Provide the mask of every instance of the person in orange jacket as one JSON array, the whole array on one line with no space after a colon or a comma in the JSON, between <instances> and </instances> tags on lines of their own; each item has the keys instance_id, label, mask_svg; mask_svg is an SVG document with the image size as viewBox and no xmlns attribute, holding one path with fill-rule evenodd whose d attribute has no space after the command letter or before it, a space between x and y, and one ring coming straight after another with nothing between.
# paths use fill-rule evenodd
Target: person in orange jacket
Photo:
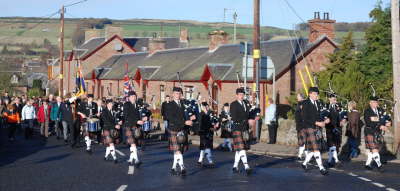
<instances>
[{"instance_id":1,"label":"person in orange jacket","mask_svg":"<svg viewBox=\"0 0 400 191\"><path fill-rule=\"evenodd\" d=\"M19 125L21 121L20 115L16 109L15 105L11 104L9 104L7 105L7 109L3 114L3 116L6 120L7 125L8 123L9 133L8 135L9 141L14 141L15 139L15 134L17 127L18 123Z\"/></svg>"}]
</instances>

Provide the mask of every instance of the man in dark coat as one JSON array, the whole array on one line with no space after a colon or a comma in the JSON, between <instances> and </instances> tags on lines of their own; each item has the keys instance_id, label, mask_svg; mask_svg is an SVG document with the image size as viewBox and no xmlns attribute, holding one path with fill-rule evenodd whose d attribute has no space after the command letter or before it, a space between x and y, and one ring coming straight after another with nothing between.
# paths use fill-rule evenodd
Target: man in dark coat
<instances>
[{"instance_id":1,"label":"man in dark coat","mask_svg":"<svg viewBox=\"0 0 400 191\"><path fill-rule=\"evenodd\" d=\"M110 100L106 100L106 107L102 112L100 116L103 126L103 141L106 148L105 160L107 160L109 155L111 154L115 163L117 163L117 159L115 147L114 143L115 139L118 139L119 130L122 123L122 122L117 123L117 112L113 110L113 100L109 99Z\"/></svg>"},{"instance_id":2,"label":"man in dark coat","mask_svg":"<svg viewBox=\"0 0 400 191\"><path fill-rule=\"evenodd\" d=\"M88 94L87 99L87 101L80 104L78 110L78 115L83 119L82 122L83 132L86 145L86 151L91 154L91 145L92 139L96 137L97 135L96 136L97 131L93 131L89 129L88 128L88 124L86 123L90 121L88 120L92 120L96 121L98 126L100 125L99 121L96 117L98 113L98 106L96 102L93 102L93 94ZM100 127L97 129L100 130Z\"/></svg>"},{"instance_id":3,"label":"man in dark coat","mask_svg":"<svg viewBox=\"0 0 400 191\"><path fill-rule=\"evenodd\" d=\"M305 154L308 152L306 151L305 150L305 135L304 128L302 120L303 120L302 111L301 112L303 105L302 107L302 103L304 100L304 96L300 94L297 94L297 104L295 110L295 117L296 127L298 142L299 149L298 154L298 160L302 160L303 153Z\"/></svg>"},{"instance_id":4,"label":"man in dark coat","mask_svg":"<svg viewBox=\"0 0 400 191\"><path fill-rule=\"evenodd\" d=\"M324 167L322 163L321 153L320 152L321 148L321 144L320 139L322 138L321 134L321 128L325 127L326 123L329 123L329 119L323 119L321 116L322 105L320 101L318 101L319 91L317 87L309 87L309 99L303 101L301 113L303 120L302 120L305 130L304 129L306 141L305 145L308 152L302 165L303 169L307 171L308 170L307 165L313 156L317 163L319 168L322 175L326 175L328 172Z\"/></svg>"},{"instance_id":5,"label":"man in dark coat","mask_svg":"<svg viewBox=\"0 0 400 191\"><path fill-rule=\"evenodd\" d=\"M233 142L235 153L235 159L233 169L234 173L239 172L238 166L241 159L245 168L245 170L248 175L251 174L252 170L248 164L247 159L246 152L249 148L249 122L250 118L249 113L251 107L248 101L244 99L245 93L244 88L238 88L236 91L236 101L233 101L230 105L230 113L232 118L233 124L232 134Z\"/></svg>"},{"instance_id":6,"label":"man in dark coat","mask_svg":"<svg viewBox=\"0 0 400 191\"><path fill-rule=\"evenodd\" d=\"M331 166L338 165L339 163L338 155L339 149L341 145L342 135L342 129L341 124L345 123L344 122L343 120L341 123L340 114L340 107L338 103L337 104L337 99L335 94L330 94L329 97L329 102L326 106L326 107L329 111L329 116L330 122L325 126L326 131L327 141L329 149L328 156L328 164Z\"/></svg>"},{"instance_id":7,"label":"man in dark coat","mask_svg":"<svg viewBox=\"0 0 400 191\"><path fill-rule=\"evenodd\" d=\"M211 151L213 148L213 135L218 125L218 123L214 124L214 123L211 118L211 115L208 104L207 102L202 102L201 105L201 111L199 117L199 123L200 131L199 129L200 143L199 147L200 151L200 155L199 157L198 164L203 167L203 161L204 157L206 157L209 163L210 167L214 167L214 163L212 159L212 155Z\"/></svg>"}]
</instances>

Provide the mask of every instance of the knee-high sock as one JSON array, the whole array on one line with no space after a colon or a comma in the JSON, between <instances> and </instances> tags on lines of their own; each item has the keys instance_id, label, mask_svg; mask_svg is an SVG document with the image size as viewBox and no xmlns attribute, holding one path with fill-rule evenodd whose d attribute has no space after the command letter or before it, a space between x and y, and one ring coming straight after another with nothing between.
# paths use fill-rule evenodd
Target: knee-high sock
<instances>
[{"instance_id":1,"label":"knee-high sock","mask_svg":"<svg viewBox=\"0 0 400 191\"><path fill-rule=\"evenodd\" d=\"M370 165L372 161L373 157L373 153L372 155L371 151L367 150L366 153L367 151L367 159L365 165Z\"/></svg>"},{"instance_id":2,"label":"knee-high sock","mask_svg":"<svg viewBox=\"0 0 400 191\"><path fill-rule=\"evenodd\" d=\"M304 152L305 148L304 144L303 146L300 146L299 148L298 157L301 158Z\"/></svg>"},{"instance_id":3,"label":"knee-high sock","mask_svg":"<svg viewBox=\"0 0 400 191\"><path fill-rule=\"evenodd\" d=\"M380 154L378 152L374 152L373 154L372 152L372 157L374 161L375 161L378 167L380 167L382 165L380 159Z\"/></svg>"},{"instance_id":4,"label":"knee-high sock","mask_svg":"<svg viewBox=\"0 0 400 191\"><path fill-rule=\"evenodd\" d=\"M172 169L176 169L176 166L178 162L177 163L178 159L178 154L174 154L174 158L173 162Z\"/></svg>"},{"instance_id":5,"label":"knee-high sock","mask_svg":"<svg viewBox=\"0 0 400 191\"><path fill-rule=\"evenodd\" d=\"M235 154L234 166L232 167L237 168L238 167L240 160L239 151L236 151Z\"/></svg>"},{"instance_id":6,"label":"knee-high sock","mask_svg":"<svg viewBox=\"0 0 400 191\"><path fill-rule=\"evenodd\" d=\"M213 163L211 149L206 149L205 151L206 157L209 163Z\"/></svg>"},{"instance_id":7,"label":"knee-high sock","mask_svg":"<svg viewBox=\"0 0 400 191\"><path fill-rule=\"evenodd\" d=\"M303 165L307 165L307 164L311 159L314 155L314 152L312 152L306 151L306 155L305 159L303 163Z\"/></svg>"},{"instance_id":8,"label":"knee-high sock","mask_svg":"<svg viewBox=\"0 0 400 191\"><path fill-rule=\"evenodd\" d=\"M337 150L336 146L334 146L332 154L333 158L337 164L338 161L339 162Z\"/></svg>"},{"instance_id":9,"label":"knee-high sock","mask_svg":"<svg viewBox=\"0 0 400 191\"><path fill-rule=\"evenodd\" d=\"M204 150L200 150L200 154L199 157L198 162L203 162L204 154L205 156L205 151Z\"/></svg>"},{"instance_id":10,"label":"knee-high sock","mask_svg":"<svg viewBox=\"0 0 400 191\"><path fill-rule=\"evenodd\" d=\"M137 164L138 161L139 162L138 156L137 149L135 146L131 146L130 149L131 154L130 155L129 162L132 162L133 158Z\"/></svg>"},{"instance_id":11,"label":"knee-high sock","mask_svg":"<svg viewBox=\"0 0 400 191\"><path fill-rule=\"evenodd\" d=\"M182 169L186 168L184 167L183 156L182 154L178 154L178 156L177 161L179 165L181 168Z\"/></svg>"},{"instance_id":12,"label":"knee-high sock","mask_svg":"<svg viewBox=\"0 0 400 191\"><path fill-rule=\"evenodd\" d=\"M110 155L110 146L106 147L106 149L105 158L108 157L109 153Z\"/></svg>"},{"instance_id":13,"label":"knee-high sock","mask_svg":"<svg viewBox=\"0 0 400 191\"><path fill-rule=\"evenodd\" d=\"M240 158L242 161L246 169L250 167L249 166L247 162L247 161L246 151L245 150L241 150L239 153Z\"/></svg>"},{"instance_id":14,"label":"knee-high sock","mask_svg":"<svg viewBox=\"0 0 400 191\"><path fill-rule=\"evenodd\" d=\"M89 137L90 136L85 136L85 141L87 148L87 150L90 150L91 145L91 141Z\"/></svg>"},{"instance_id":15,"label":"knee-high sock","mask_svg":"<svg viewBox=\"0 0 400 191\"><path fill-rule=\"evenodd\" d=\"M318 151L319 152L314 152L314 156L318 165L318 166L320 170L324 169L322 162L322 160L320 152Z\"/></svg>"},{"instance_id":16,"label":"knee-high sock","mask_svg":"<svg viewBox=\"0 0 400 191\"><path fill-rule=\"evenodd\" d=\"M116 157L116 153L115 146L109 146L110 150L110 152L114 160L118 159Z\"/></svg>"}]
</instances>

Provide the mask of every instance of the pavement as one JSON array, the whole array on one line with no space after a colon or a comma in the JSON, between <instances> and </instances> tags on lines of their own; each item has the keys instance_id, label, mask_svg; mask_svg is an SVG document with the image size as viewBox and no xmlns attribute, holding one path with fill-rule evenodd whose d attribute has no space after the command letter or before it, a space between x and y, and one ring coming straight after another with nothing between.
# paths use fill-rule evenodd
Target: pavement
<instances>
[{"instance_id":1,"label":"pavement","mask_svg":"<svg viewBox=\"0 0 400 191\"><path fill-rule=\"evenodd\" d=\"M304 172L294 157L289 156L256 154L257 145L253 145L254 152L248 154L249 164L254 169L254 173L248 177L242 170L239 174L231 172L234 158L234 153L214 150L213 155L217 168L204 168L196 165L199 151L194 136L189 151L184 154L184 161L188 172L186 177L170 175L169 170L172 164L172 155L167 149L167 143L156 139L148 140L144 151L139 151L139 156L143 162L139 169L127 164L129 149L126 145L117 145L119 164L103 160L105 150L102 145L94 145L94 151L91 156L84 151L84 147L73 149L52 137L46 140L35 135L34 139L28 141L18 136L16 141L12 143L2 140L0 147L0 190L11 191L37 190L43 191L52 190L98 190L117 191L132 190L237 190L321 190L327 191L334 190L385 190L389 191L400 190L400 165L395 163L386 163L385 172L369 171L365 170L362 162L355 161L343 163L342 167L329 169L329 175L325 176L321 175L316 167L312 166L310 171Z\"/></svg>"}]
</instances>

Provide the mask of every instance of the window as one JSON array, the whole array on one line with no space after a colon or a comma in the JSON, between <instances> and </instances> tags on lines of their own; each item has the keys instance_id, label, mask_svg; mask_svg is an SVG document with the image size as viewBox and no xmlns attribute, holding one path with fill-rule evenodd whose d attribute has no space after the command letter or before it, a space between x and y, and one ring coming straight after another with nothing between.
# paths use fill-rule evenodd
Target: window
<instances>
[{"instance_id":1,"label":"window","mask_svg":"<svg viewBox=\"0 0 400 191\"><path fill-rule=\"evenodd\" d=\"M185 99L189 99L187 100L193 99L193 95L194 87L192 86L185 86L184 91L185 91L184 94Z\"/></svg>"},{"instance_id":2,"label":"window","mask_svg":"<svg viewBox=\"0 0 400 191\"><path fill-rule=\"evenodd\" d=\"M160 103L163 103L165 100L165 95L166 97L165 92L165 86L164 85L160 85Z\"/></svg>"}]
</instances>

